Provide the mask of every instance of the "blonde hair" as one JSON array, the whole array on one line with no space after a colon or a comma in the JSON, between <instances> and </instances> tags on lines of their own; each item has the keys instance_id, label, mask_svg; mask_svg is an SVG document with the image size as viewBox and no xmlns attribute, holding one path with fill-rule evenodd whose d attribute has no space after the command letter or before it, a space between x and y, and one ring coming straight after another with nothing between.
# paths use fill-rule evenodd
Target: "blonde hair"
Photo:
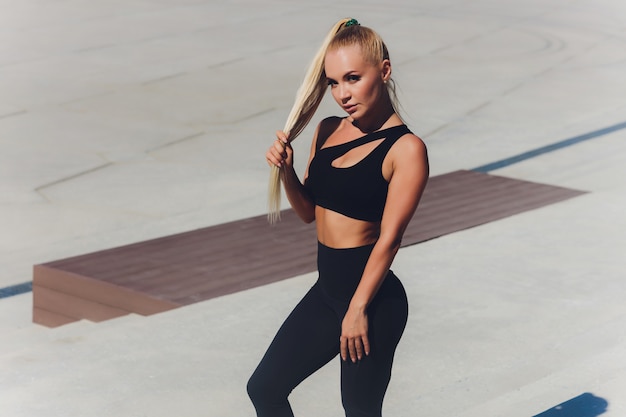
<instances>
[{"instance_id":1,"label":"blonde hair","mask_svg":"<svg viewBox=\"0 0 626 417\"><path fill-rule=\"evenodd\" d=\"M295 100L283 130L287 133L291 143L307 126L320 104L328 85L324 69L324 62L327 51L337 48L352 45L359 45L366 60L375 65L389 58L388 50L381 38L374 30L361 26L355 19L346 18L340 20L331 28L309 66L303 81L297 92ZM268 219L270 223L275 223L280 217L281 190L280 185L280 168L272 165L270 175L268 191ZM395 86L393 82L387 84L395 111L397 101L395 91Z\"/></svg>"}]
</instances>

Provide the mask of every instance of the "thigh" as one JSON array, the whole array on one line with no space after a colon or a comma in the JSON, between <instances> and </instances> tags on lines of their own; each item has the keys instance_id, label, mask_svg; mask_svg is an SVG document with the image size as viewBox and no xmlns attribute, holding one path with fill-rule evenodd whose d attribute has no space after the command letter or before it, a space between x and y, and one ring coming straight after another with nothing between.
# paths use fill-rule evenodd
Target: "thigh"
<instances>
[{"instance_id":1,"label":"thigh","mask_svg":"<svg viewBox=\"0 0 626 417\"><path fill-rule=\"evenodd\" d=\"M340 323L335 313L324 301L316 284L299 303L281 326L255 372L252 378L260 378L262 382L271 386L273 390L282 392L286 395L302 381L337 355L339 351Z\"/></svg>"},{"instance_id":2,"label":"thigh","mask_svg":"<svg viewBox=\"0 0 626 417\"><path fill-rule=\"evenodd\" d=\"M370 324L370 337L372 345L372 349L376 348L382 356L386 356L393 355L406 326L408 315L408 302L405 290L400 281L392 272L390 272L381 286L377 294L368 308L368 316Z\"/></svg>"},{"instance_id":3,"label":"thigh","mask_svg":"<svg viewBox=\"0 0 626 417\"><path fill-rule=\"evenodd\" d=\"M390 274L385 281L368 309L369 328L368 337L371 346L370 354L357 363L343 362L341 366L342 378L341 382L343 402L347 417L360 416L380 416L384 396L390 380L395 351L404 330L408 315L408 305L405 292L400 282L394 275Z\"/></svg>"}]
</instances>

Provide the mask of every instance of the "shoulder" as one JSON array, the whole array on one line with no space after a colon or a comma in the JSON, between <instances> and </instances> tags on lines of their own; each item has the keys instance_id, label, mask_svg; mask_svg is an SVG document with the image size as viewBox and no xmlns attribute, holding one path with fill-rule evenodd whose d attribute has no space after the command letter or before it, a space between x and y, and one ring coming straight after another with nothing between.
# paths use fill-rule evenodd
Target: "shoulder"
<instances>
[{"instance_id":1,"label":"shoulder","mask_svg":"<svg viewBox=\"0 0 626 417\"><path fill-rule=\"evenodd\" d=\"M314 145L317 150L322 147L325 142L332 133L336 131L344 120L345 119L337 116L333 116L322 119L319 123L317 127L315 136L314 141Z\"/></svg>"},{"instance_id":2,"label":"shoulder","mask_svg":"<svg viewBox=\"0 0 626 417\"><path fill-rule=\"evenodd\" d=\"M327 137L331 135L335 131L336 131L345 119L337 116L332 116L321 120L318 126L318 137Z\"/></svg>"},{"instance_id":3,"label":"shoulder","mask_svg":"<svg viewBox=\"0 0 626 417\"><path fill-rule=\"evenodd\" d=\"M323 119L319 122L319 126L338 126L341 122L345 120L346 119L338 116L330 116Z\"/></svg>"},{"instance_id":4,"label":"shoulder","mask_svg":"<svg viewBox=\"0 0 626 417\"><path fill-rule=\"evenodd\" d=\"M426 145L422 139L412 133L406 133L397 139L389 151L387 158L389 159L392 176L399 173L403 173L410 176L427 177L429 170L429 165Z\"/></svg>"},{"instance_id":5,"label":"shoulder","mask_svg":"<svg viewBox=\"0 0 626 417\"><path fill-rule=\"evenodd\" d=\"M426 145L422 139L416 135L411 132L405 134L398 138L389 152L397 156L420 157L425 157L427 153L427 149Z\"/></svg>"}]
</instances>

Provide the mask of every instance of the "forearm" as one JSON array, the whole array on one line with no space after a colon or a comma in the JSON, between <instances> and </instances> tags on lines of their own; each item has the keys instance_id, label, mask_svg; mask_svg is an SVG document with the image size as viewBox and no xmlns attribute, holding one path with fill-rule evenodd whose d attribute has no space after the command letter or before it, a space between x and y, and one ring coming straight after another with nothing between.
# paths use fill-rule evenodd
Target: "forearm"
<instances>
[{"instance_id":1,"label":"forearm","mask_svg":"<svg viewBox=\"0 0 626 417\"><path fill-rule=\"evenodd\" d=\"M385 279L393 261L400 247L400 240L395 240L387 241L379 239L375 245L371 253L359 284L351 300L349 308L359 311L365 311Z\"/></svg>"},{"instance_id":2,"label":"forearm","mask_svg":"<svg viewBox=\"0 0 626 417\"><path fill-rule=\"evenodd\" d=\"M280 175L287 198L291 206L301 219L307 223L309 223L315 220L315 206L308 192L298 177L293 167L288 167L286 166L280 169Z\"/></svg>"}]
</instances>

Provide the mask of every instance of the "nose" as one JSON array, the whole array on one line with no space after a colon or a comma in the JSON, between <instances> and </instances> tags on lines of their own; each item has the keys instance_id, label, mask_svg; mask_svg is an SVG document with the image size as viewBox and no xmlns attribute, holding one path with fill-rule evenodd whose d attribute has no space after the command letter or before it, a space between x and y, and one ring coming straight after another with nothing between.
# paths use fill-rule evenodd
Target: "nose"
<instances>
[{"instance_id":1,"label":"nose","mask_svg":"<svg viewBox=\"0 0 626 417\"><path fill-rule=\"evenodd\" d=\"M340 100L344 103L347 103L351 97L351 94L349 88L345 84L341 84L337 87L339 87L339 91L338 96Z\"/></svg>"}]
</instances>

